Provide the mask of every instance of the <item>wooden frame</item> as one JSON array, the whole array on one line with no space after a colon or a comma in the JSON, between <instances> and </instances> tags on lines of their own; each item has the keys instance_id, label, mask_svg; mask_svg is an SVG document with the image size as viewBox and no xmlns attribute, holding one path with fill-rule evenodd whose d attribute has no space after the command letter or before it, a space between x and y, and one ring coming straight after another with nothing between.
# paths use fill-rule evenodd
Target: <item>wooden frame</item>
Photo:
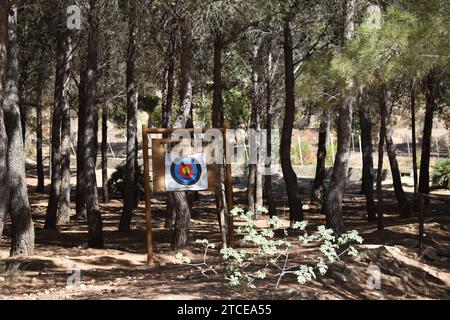
<instances>
[{"instance_id":1,"label":"wooden frame","mask_svg":"<svg viewBox=\"0 0 450 320\"><path fill-rule=\"evenodd\" d=\"M152 215L150 198L152 193L150 186L149 150L149 134L161 134L165 135L170 134L177 129L159 128L149 128L145 123L142 127L143 145L144 177L144 189L146 221L146 228L147 262L148 266L153 264L153 245L152 222ZM232 175L231 164L225 163L225 185L227 209L231 211L233 204ZM234 235L233 218L228 215L228 233L226 236L229 247L234 246ZM226 143L227 139L226 132L226 128L213 128L221 131L223 135L223 139L225 158L227 158L227 152ZM186 130L190 133L197 133L197 129L188 128L182 130ZM207 129L202 129L202 133L206 133ZM223 243L224 247L228 244Z\"/></svg>"}]
</instances>

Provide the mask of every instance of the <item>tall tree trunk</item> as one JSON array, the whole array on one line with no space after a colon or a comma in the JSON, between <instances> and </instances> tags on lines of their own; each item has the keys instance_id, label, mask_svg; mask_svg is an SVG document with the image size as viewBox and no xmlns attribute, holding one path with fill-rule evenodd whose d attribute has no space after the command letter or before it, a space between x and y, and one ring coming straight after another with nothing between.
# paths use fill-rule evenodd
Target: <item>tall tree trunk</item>
<instances>
[{"instance_id":1,"label":"tall tree trunk","mask_svg":"<svg viewBox=\"0 0 450 320\"><path fill-rule=\"evenodd\" d=\"M345 231L342 212L342 206L348 171L348 161L350 154L350 150L352 127L352 112L356 98L350 93L345 99L343 104L339 110L338 129L337 135L338 143L336 154L326 201L325 208L327 219L327 226L333 229L335 235L339 236ZM354 30L355 8L355 0L346 0L345 24L343 42L343 47L353 36ZM350 92L354 86L352 79L347 79L346 87Z\"/></svg>"},{"instance_id":2,"label":"tall tree trunk","mask_svg":"<svg viewBox=\"0 0 450 320\"><path fill-rule=\"evenodd\" d=\"M312 198L314 201L318 201L322 202L324 198L325 192L326 159L327 151L326 147L327 139L329 135L330 121L330 114L328 110L325 110L322 115L319 128L319 133L318 146L316 159L316 168L315 177L312 188Z\"/></svg>"},{"instance_id":3,"label":"tall tree trunk","mask_svg":"<svg viewBox=\"0 0 450 320\"><path fill-rule=\"evenodd\" d=\"M374 192L373 187L374 183L373 166L373 156L372 133L372 122L371 122L368 108L364 106L364 102L359 104L359 120L361 132L362 156L363 163L362 174L362 189L365 195L366 199L366 204L367 216L368 222L372 222L376 220L376 214L374 198Z\"/></svg>"},{"instance_id":4,"label":"tall tree trunk","mask_svg":"<svg viewBox=\"0 0 450 320\"><path fill-rule=\"evenodd\" d=\"M87 70L84 64L81 62L80 71L80 79L78 97L78 124L76 160L77 160L76 190L76 219L83 220L87 220L87 214L85 200L85 191L84 193L85 182L82 178L84 162L84 153L83 142L85 137L84 134L84 121L86 106L86 88Z\"/></svg>"},{"instance_id":5,"label":"tall tree trunk","mask_svg":"<svg viewBox=\"0 0 450 320\"><path fill-rule=\"evenodd\" d=\"M303 220L303 215L302 202L297 182L297 177L292 167L291 158L291 147L293 126L295 115L295 86L294 69L293 56L292 35L290 25L290 21L287 19L284 23L283 34L284 32L284 56L285 78L285 112L280 147L280 157L283 176L285 183L290 211L290 223Z\"/></svg>"},{"instance_id":6,"label":"tall tree trunk","mask_svg":"<svg viewBox=\"0 0 450 320\"><path fill-rule=\"evenodd\" d=\"M415 206L416 202L418 181L417 154L416 131L416 94L414 84L413 82L411 88L411 93L410 97L411 101L411 125L412 147L412 158L413 166L412 164L413 172L414 194L414 198L413 203Z\"/></svg>"},{"instance_id":7,"label":"tall tree trunk","mask_svg":"<svg viewBox=\"0 0 450 320\"><path fill-rule=\"evenodd\" d=\"M271 159L272 155L272 129L271 131L272 125L272 78L273 69L272 58L272 41L270 41L268 51L267 59L266 80L266 121L265 125L267 133L267 148L266 150L268 159ZM272 217L277 215L273 197L272 186L272 175L267 173L264 177L264 195L265 195L268 208L269 216ZM271 170L271 166L272 160L265 164L266 173Z\"/></svg>"},{"instance_id":8,"label":"tall tree trunk","mask_svg":"<svg viewBox=\"0 0 450 320\"><path fill-rule=\"evenodd\" d=\"M59 220L60 209L59 204L63 206L63 210L61 222L63 223L68 221L69 211L69 206L67 202L67 196L70 203L70 112L67 97L69 85L70 51L71 50L69 32L64 29L58 29L56 42L56 64L55 87L52 118L51 157L51 176L50 195L47 208L47 213L45 217L45 222L44 229L49 230L56 230L56 225ZM64 127L64 151L61 147L61 128L63 115L65 120ZM64 19L61 15L58 20L60 25ZM62 179L66 179L65 184L62 188ZM69 168L67 168L67 156L69 157ZM62 175L62 164L64 167L64 178ZM61 156L63 151L65 159ZM61 196L61 191L65 192Z\"/></svg>"},{"instance_id":9,"label":"tall tree trunk","mask_svg":"<svg viewBox=\"0 0 450 320\"><path fill-rule=\"evenodd\" d=\"M379 100L380 122L379 142L378 149L378 159L377 178L376 182L377 200L377 217L378 229L379 231L383 230L384 226L383 209L383 201L382 182L383 170L384 148L384 144L386 137L386 118L387 114L386 105L385 95L386 89L385 84L381 81L379 91Z\"/></svg>"},{"instance_id":10,"label":"tall tree trunk","mask_svg":"<svg viewBox=\"0 0 450 320\"><path fill-rule=\"evenodd\" d=\"M173 101L174 93L174 85L175 63L175 49L176 41L175 32L172 30L169 37L169 41L166 54L165 69L166 70L164 78L164 94L162 116L162 127L167 128L171 121L171 117Z\"/></svg>"},{"instance_id":11,"label":"tall tree trunk","mask_svg":"<svg viewBox=\"0 0 450 320\"><path fill-rule=\"evenodd\" d=\"M127 153L125 179L124 202L121 219L119 225L119 231L130 231L130 227L132 218L133 211L135 207L135 194L137 186L137 182L135 178L135 166L137 154L136 144L137 130L137 94L135 75L136 43L137 22L136 17L137 9L135 1L130 1L128 24L129 31L128 38L127 61L126 79L127 93Z\"/></svg>"},{"instance_id":12,"label":"tall tree trunk","mask_svg":"<svg viewBox=\"0 0 450 320\"><path fill-rule=\"evenodd\" d=\"M192 33L189 22L185 21L189 18L185 17L183 22L182 20L181 39L181 48L180 73L181 77L180 84L180 112L174 124L174 128L178 128L185 127L190 114L190 110L192 106ZM174 249L185 247L188 241L191 215L191 209L189 206L187 197L185 192L173 192L170 195L175 216L175 223L172 244Z\"/></svg>"},{"instance_id":13,"label":"tall tree trunk","mask_svg":"<svg viewBox=\"0 0 450 320\"><path fill-rule=\"evenodd\" d=\"M260 77L258 67L259 69L259 54L260 46L255 43L252 48L251 73L251 85L252 107L250 129L254 130L254 135L251 133L249 137L251 146L255 146L250 151L249 168L247 190L247 195L248 211L252 213L255 219L260 219L260 212L256 209L262 205L261 198L257 199L258 189L261 185L258 181L261 177L258 176L258 167L259 163L258 159L259 147L259 140L261 116L260 108L259 87L259 79Z\"/></svg>"},{"instance_id":14,"label":"tall tree trunk","mask_svg":"<svg viewBox=\"0 0 450 320\"><path fill-rule=\"evenodd\" d=\"M11 215L12 229L11 256L24 256L33 255L34 251L34 228L28 198L25 169L25 156L23 146L23 142L18 93L18 56L17 33L17 9L13 9L10 13L8 18L9 28L9 39L7 51L7 60L5 82L5 94L3 106L4 113L5 127L8 139L8 146L7 165L10 190L9 199L9 211Z\"/></svg>"},{"instance_id":15,"label":"tall tree trunk","mask_svg":"<svg viewBox=\"0 0 450 320\"><path fill-rule=\"evenodd\" d=\"M389 117L388 114L385 121L386 125L386 147L389 159L393 181L394 189L398 205L399 213L401 217L409 217L409 204L403 189L399 167L398 162L396 156L396 149L395 145L393 141L392 135L389 123Z\"/></svg>"},{"instance_id":16,"label":"tall tree trunk","mask_svg":"<svg viewBox=\"0 0 450 320\"><path fill-rule=\"evenodd\" d=\"M5 215L8 209L9 197L8 169L7 166L7 154L8 142L4 120L3 103L5 94L4 93L3 80L6 61L6 49L8 37L8 4L3 0L0 4L0 242L3 233L4 221Z\"/></svg>"},{"instance_id":17,"label":"tall tree trunk","mask_svg":"<svg viewBox=\"0 0 450 320\"><path fill-rule=\"evenodd\" d=\"M175 32L172 28L169 38L168 48L166 49L165 74L163 81L164 81L164 94L162 116L162 128L168 128L172 120L171 113L172 115L172 107L173 103L174 91L175 59L175 51L176 39ZM172 230L175 222L175 214L173 208L171 197L168 196L165 217L165 228Z\"/></svg>"},{"instance_id":18,"label":"tall tree trunk","mask_svg":"<svg viewBox=\"0 0 450 320\"><path fill-rule=\"evenodd\" d=\"M223 99L222 92L222 57L224 45L224 38L222 32L217 29L214 38L214 48L213 71L213 90L212 123L213 128L224 128L225 124L224 117ZM225 175L225 168L222 164L218 166L220 177L220 185L216 192L215 198L219 223L221 229L222 241L226 245L226 239L224 239L228 229L228 221L225 217L228 210L232 209L227 207L226 198Z\"/></svg>"},{"instance_id":19,"label":"tall tree trunk","mask_svg":"<svg viewBox=\"0 0 450 320\"><path fill-rule=\"evenodd\" d=\"M102 183L102 199L104 203L109 202L108 179L108 153L107 155L108 149L108 122L107 124L108 118L108 105L104 104L102 108L102 136L101 149Z\"/></svg>"},{"instance_id":20,"label":"tall tree trunk","mask_svg":"<svg viewBox=\"0 0 450 320\"><path fill-rule=\"evenodd\" d=\"M223 127L224 123L223 97L222 94L222 64L223 42L223 37L222 32L218 31L214 38L214 54L213 77L213 90L212 123L213 128L219 128Z\"/></svg>"},{"instance_id":21,"label":"tall tree trunk","mask_svg":"<svg viewBox=\"0 0 450 320\"><path fill-rule=\"evenodd\" d=\"M96 161L96 144L97 137L95 133L96 123L95 125L97 110L97 96L98 40L98 13L97 2L94 0L90 0L90 10L88 18L89 27L87 61L86 96L86 102L83 120L83 128L84 132L83 137L82 148L84 148L84 157L83 170L81 178L84 182L84 195L87 213L88 227L88 246L94 248L103 248L102 219L99 208L96 177L95 173Z\"/></svg>"},{"instance_id":22,"label":"tall tree trunk","mask_svg":"<svg viewBox=\"0 0 450 320\"><path fill-rule=\"evenodd\" d=\"M50 193L44 227L45 230L56 230L58 210L58 205L60 197L61 185L61 120L63 110L67 102L68 58L69 40L67 30L57 30L57 41L56 58L54 99L52 115L51 146L51 178ZM60 23L63 17L59 17Z\"/></svg>"},{"instance_id":23,"label":"tall tree trunk","mask_svg":"<svg viewBox=\"0 0 450 320\"><path fill-rule=\"evenodd\" d=\"M433 122L433 114L436 108L436 99L438 83L434 70L431 70L427 76L425 80L425 87L426 109L424 123L422 145L422 149L420 167L419 190L420 193L427 194L430 192L429 177L430 157L431 149L431 145Z\"/></svg>"},{"instance_id":24,"label":"tall tree trunk","mask_svg":"<svg viewBox=\"0 0 450 320\"><path fill-rule=\"evenodd\" d=\"M65 67L62 88L59 105L61 112L61 181L59 199L57 220L57 224L64 224L70 221L70 192L71 188L70 181L71 174L70 169L71 141L71 126L70 107L68 101L69 80L69 75L71 59L71 40L68 35L65 39L66 43L65 46Z\"/></svg>"},{"instance_id":25,"label":"tall tree trunk","mask_svg":"<svg viewBox=\"0 0 450 320\"><path fill-rule=\"evenodd\" d=\"M42 116L43 102L43 91L45 84L45 62L43 58L44 56L41 51L41 57L39 61L39 68L36 87L36 139L37 171L37 179L38 177L37 192L41 193L45 192L45 183L43 157L42 144L43 146L43 120Z\"/></svg>"}]
</instances>

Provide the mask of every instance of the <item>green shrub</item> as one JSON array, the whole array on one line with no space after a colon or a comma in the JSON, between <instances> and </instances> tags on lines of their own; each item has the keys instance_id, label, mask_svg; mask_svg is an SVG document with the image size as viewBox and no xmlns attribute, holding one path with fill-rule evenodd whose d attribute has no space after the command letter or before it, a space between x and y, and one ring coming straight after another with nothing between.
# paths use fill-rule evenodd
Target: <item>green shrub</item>
<instances>
[{"instance_id":1,"label":"green shrub","mask_svg":"<svg viewBox=\"0 0 450 320\"><path fill-rule=\"evenodd\" d=\"M116 167L116 171L113 173L108 181L108 188L110 193L119 196L124 197L125 180L124 179L126 171L126 164L127 163L123 162ZM138 177L138 189L141 196L144 194L144 182L143 177L142 166L139 166L136 173Z\"/></svg>"},{"instance_id":2,"label":"green shrub","mask_svg":"<svg viewBox=\"0 0 450 320\"><path fill-rule=\"evenodd\" d=\"M447 159L438 159L435 165L432 177L432 182L434 186L444 188L450 189L450 158L445 158Z\"/></svg>"}]
</instances>

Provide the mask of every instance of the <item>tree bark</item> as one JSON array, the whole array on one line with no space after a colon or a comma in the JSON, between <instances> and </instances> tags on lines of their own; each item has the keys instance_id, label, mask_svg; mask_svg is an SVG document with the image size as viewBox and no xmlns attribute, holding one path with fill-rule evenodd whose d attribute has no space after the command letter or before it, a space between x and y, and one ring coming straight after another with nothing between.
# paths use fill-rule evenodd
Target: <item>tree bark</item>
<instances>
[{"instance_id":1,"label":"tree bark","mask_svg":"<svg viewBox=\"0 0 450 320\"><path fill-rule=\"evenodd\" d=\"M18 93L18 56L17 33L17 9L13 8L10 12L8 19L9 27L9 38L8 40L6 73L5 78L5 95L3 103L5 126L8 140L7 151L8 151L7 160L8 179L10 188L9 201L9 211L11 216L12 228L11 256L24 256L33 255L34 251L34 229L32 217L28 199L28 195L25 170L25 156L23 146L23 142Z\"/></svg>"},{"instance_id":2,"label":"tree bark","mask_svg":"<svg viewBox=\"0 0 450 320\"><path fill-rule=\"evenodd\" d=\"M386 125L386 147L389 159L393 181L394 189L398 205L399 213L401 217L409 217L409 205L402 185L401 176L398 163L396 156L396 148L392 136L389 123L388 114L385 121Z\"/></svg>"},{"instance_id":3,"label":"tree bark","mask_svg":"<svg viewBox=\"0 0 450 320\"><path fill-rule=\"evenodd\" d=\"M37 188L37 192L44 193L45 191L45 183L43 157L42 144L43 146L43 121L42 117L43 101L42 97L45 84L45 62L43 58L44 56L41 51L41 57L39 61L39 71L37 79L36 90L37 91L36 96L36 143L37 165L37 175L38 181Z\"/></svg>"},{"instance_id":4,"label":"tree bark","mask_svg":"<svg viewBox=\"0 0 450 320\"><path fill-rule=\"evenodd\" d=\"M5 127L3 107L4 95L3 79L6 62L6 49L8 37L8 4L3 0L0 4L0 242L3 233L4 221L5 215L8 209L9 197L8 169L7 166L7 157L8 141Z\"/></svg>"},{"instance_id":5,"label":"tree bark","mask_svg":"<svg viewBox=\"0 0 450 320\"><path fill-rule=\"evenodd\" d=\"M51 178L50 193L44 227L45 230L56 230L58 210L58 205L60 197L61 185L61 122L63 109L67 103L67 97L68 59L67 55L69 42L67 31L58 29L57 34L57 40L56 58L54 99L52 115L51 146ZM60 22L63 17L59 17Z\"/></svg>"},{"instance_id":6,"label":"tree bark","mask_svg":"<svg viewBox=\"0 0 450 320\"><path fill-rule=\"evenodd\" d=\"M216 30L214 38L213 78L213 90L212 123L213 128L224 128L225 124L222 89L222 70L223 66L222 61L222 57L224 45L224 36L220 30ZM225 235L226 236L228 228L228 221L225 217L227 212L232 209L227 207L226 199L225 176L225 168L222 164L218 166L220 177L220 185L216 192L215 198L218 218L222 236L222 241L225 245L226 243Z\"/></svg>"},{"instance_id":7,"label":"tree bark","mask_svg":"<svg viewBox=\"0 0 450 320\"><path fill-rule=\"evenodd\" d=\"M419 193L427 194L430 192L429 175L431 145L433 122L433 114L436 108L436 99L438 83L434 70L431 70L427 76L424 83L425 87L426 109L424 122L421 157L420 168L419 189Z\"/></svg>"},{"instance_id":8,"label":"tree bark","mask_svg":"<svg viewBox=\"0 0 450 320\"><path fill-rule=\"evenodd\" d=\"M166 69L164 80L164 94L162 116L162 127L167 128L171 121L171 117L173 101L174 93L174 85L175 63L175 49L176 41L175 32L171 30L171 33L169 37L169 41L166 53L165 69Z\"/></svg>"},{"instance_id":9,"label":"tree bark","mask_svg":"<svg viewBox=\"0 0 450 320\"><path fill-rule=\"evenodd\" d=\"M272 77L273 70L272 59L272 41L270 41L268 51L267 59L266 80L266 123L265 123L267 134L267 150L266 150L268 159L272 159L272 129L271 131L272 125ZM273 197L272 186L272 175L267 173L264 177L264 194L266 198L266 202L268 207L269 216L272 217L277 215L276 209ZM266 173L271 170L271 160L265 164Z\"/></svg>"},{"instance_id":10,"label":"tree bark","mask_svg":"<svg viewBox=\"0 0 450 320\"><path fill-rule=\"evenodd\" d=\"M322 202L324 198L325 194L325 187L326 165L326 159L327 151L326 147L327 139L329 135L330 121L330 114L328 110L323 112L319 128L319 133L318 146L316 160L316 168L315 177L312 188L312 200Z\"/></svg>"},{"instance_id":11,"label":"tree bark","mask_svg":"<svg viewBox=\"0 0 450 320\"><path fill-rule=\"evenodd\" d=\"M251 150L249 168L247 190L247 195L248 211L252 212L254 219L260 219L261 217L258 208L262 206L262 198L260 193L262 186L262 176L258 169L259 137L261 126L260 94L260 90L259 56L260 44L253 44L251 63L251 85L252 107L250 129L254 130L254 135L250 134L249 138L250 140L250 144L254 146Z\"/></svg>"},{"instance_id":12,"label":"tree bark","mask_svg":"<svg viewBox=\"0 0 450 320\"><path fill-rule=\"evenodd\" d=\"M352 112L356 98L350 93L346 98L339 111L338 128L337 136L338 142L337 150L336 154L326 201L325 208L327 219L327 226L333 229L335 236L339 236L345 231L342 213L342 206L348 171L348 161L350 154L350 150L352 127ZM355 0L346 0L345 24L343 42L343 47L353 36L354 30L355 8ZM352 79L347 79L347 89L352 90L354 85Z\"/></svg>"},{"instance_id":13,"label":"tree bark","mask_svg":"<svg viewBox=\"0 0 450 320\"><path fill-rule=\"evenodd\" d=\"M84 193L85 182L82 178L84 162L84 153L83 142L85 137L84 134L84 117L86 109L86 88L87 70L84 64L81 64L80 69L80 79L78 97L78 122L77 145L77 166L76 189L76 219L81 220L87 220L87 214L85 200L85 191Z\"/></svg>"},{"instance_id":14,"label":"tree bark","mask_svg":"<svg viewBox=\"0 0 450 320\"><path fill-rule=\"evenodd\" d=\"M180 84L180 105L181 109L177 118L174 124L174 128L178 128L185 127L190 114L190 110L192 106L192 33L187 17L184 17L184 21L181 22L181 48L180 73L181 77ZM172 243L172 247L175 249L181 248L186 246L188 241L191 215L191 209L189 206L187 197L185 192L171 192L170 197L175 215L175 223Z\"/></svg>"},{"instance_id":15,"label":"tree bark","mask_svg":"<svg viewBox=\"0 0 450 320\"><path fill-rule=\"evenodd\" d=\"M383 170L384 148L384 144L386 137L386 120L387 112L386 107L385 92L386 90L385 85L381 80L379 91L379 98L380 125L379 139L378 152L378 159L377 178L376 182L377 200L377 225L379 231L383 230L384 226L383 209L383 203L382 180Z\"/></svg>"},{"instance_id":16,"label":"tree bark","mask_svg":"<svg viewBox=\"0 0 450 320\"><path fill-rule=\"evenodd\" d=\"M65 37L66 44L64 45L65 49L64 61L64 72L61 96L58 98L62 99L58 103L58 107L61 111L61 179L59 199L57 219L57 224L64 224L70 221L70 192L71 188L70 181L71 174L70 169L71 139L71 126L70 107L68 102L69 80L69 75L71 60L71 52L72 48L71 44L71 40L69 36Z\"/></svg>"},{"instance_id":17,"label":"tree bark","mask_svg":"<svg viewBox=\"0 0 450 320\"><path fill-rule=\"evenodd\" d=\"M98 13L97 2L94 0L90 0L90 9L88 17L89 27L87 61L86 94L86 102L83 120L83 138L82 147L84 150L83 159L84 159L82 176L81 177L84 181L84 196L87 213L88 227L88 246L92 248L103 248L102 219L99 208L95 169L96 163L96 143L97 137L95 133L96 123L95 125L97 110L97 79L98 57Z\"/></svg>"},{"instance_id":18,"label":"tree bark","mask_svg":"<svg viewBox=\"0 0 450 320\"><path fill-rule=\"evenodd\" d=\"M364 193L366 198L366 202L367 218L368 222L376 221L376 214L374 198L374 192L373 187L374 183L373 166L373 156L372 133L372 122L371 122L368 108L363 106L363 104L360 104L359 109L359 119L361 132L362 156L363 163L362 174L362 190Z\"/></svg>"},{"instance_id":19,"label":"tree bark","mask_svg":"<svg viewBox=\"0 0 450 320\"><path fill-rule=\"evenodd\" d=\"M164 82L164 94L162 116L162 128L168 128L172 120L172 108L173 104L174 90L175 58L175 50L176 40L175 31L171 29L168 45L166 51L166 57L165 66L166 72L163 80ZM174 226L175 220L175 214L173 208L171 197L168 196L165 217L165 223L164 227L172 230Z\"/></svg>"},{"instance_id":20,"label":"tree bark","mask_svg":"<svg viewBox=\"0 0 450 320\"><path fill-rule=\"evenodd\" d=\"M223 37L222 32L218 31L214 38L214 54L213 77L213 90L212 123L213 128L219 128L223 127L224 123L223 97L222 92L222 64L223 42Z\"/></svg>"},{"instance_id":21,"label":"tree bark","mask_svg":"<svg viewBox=\"0 0 450 320\"><path fill-rule=\"evenodd\" d=\"M413 171L414 193L414 198L413 203L415 207L416 202L418 182L418 177L417 158L417 154L416 131L416 95L414 86L414 82L411 87L411 93L410 97L411 101L411 123L412 145L412 153Z\"/></svg>"},{"instance_id":22,"label":"tree bark","mask_svg":"<svg viewBox=\"0 0 450 320\"><path fill-rule=\"evenodd\" d=\"M136 42L137 23L136 19L137 9L135 1L131 1L129 8L128 26L129 30L128 38L127 61L126 77L127 95L127 154L125 179L124 204L119 225L119 231L124 232L130 231L130 227L134 208L135 208L135 194L137 187L136 174L135 176L137 151L136 147L137 127L137 92L135 76Z\"/></svg>"},{"instance_id":23,"label":"tree bark","mask_svg":"<svg viewBox=\"0 0 450 320\"><path fill-rule=\"evenodd\" d=\"M293 56L292 35L290 25L290 20L285 20L283 29L284 38L284 56L285 78L285 113L281 138L280 149L280 157L283 175L285 183L290 211L290 223L303 220L303 214L302 203L297 181L297 177L292 167L291 158L291 146L293 126L295 115L295 82Z\"/></svg>"},{"instance_id":24,"label":"tree bark","mask_svg":"<svg viewBox=\"0 0 450 320\"><path fill-rule=\"evenodd\" d=\"M108 118L108 105L103 105L102 110L102 136L101 149L102 183L102 197L103 203L109 202L108 179L108 122L107 124Z\"/></svg>"}]
</instances>

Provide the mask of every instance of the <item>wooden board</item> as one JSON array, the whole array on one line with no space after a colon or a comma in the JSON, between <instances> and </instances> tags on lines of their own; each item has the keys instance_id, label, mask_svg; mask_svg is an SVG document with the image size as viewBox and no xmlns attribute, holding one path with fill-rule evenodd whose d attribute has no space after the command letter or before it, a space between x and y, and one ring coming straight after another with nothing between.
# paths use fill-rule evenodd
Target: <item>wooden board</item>
<instances>
[{"instance_id":1,"label":"wooden board","mask_svg":"<svg viewBox=\"0 0 450 320\"><path fill-rule=\"evenodd\" d=\"M170 150L172 144L179 143L179 141L172 140L168 139L152 139L152 165L153 187L153 192L167 192L165 184L165 158L166 152ZM219 183L220 179L220 173L219 169L217 165L207 165L208 177L208 190L215 192ZM192 148L189 145L182 149L185 154L188 154L193 152Z\"/></svg>"}]
</instances>

